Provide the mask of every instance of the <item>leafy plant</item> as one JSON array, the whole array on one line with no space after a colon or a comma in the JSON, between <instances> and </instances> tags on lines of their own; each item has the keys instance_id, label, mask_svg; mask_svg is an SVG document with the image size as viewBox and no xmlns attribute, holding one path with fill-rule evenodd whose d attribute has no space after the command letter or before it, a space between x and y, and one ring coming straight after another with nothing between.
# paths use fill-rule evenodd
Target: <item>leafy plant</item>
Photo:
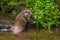
<instances>
[{"instance_id":1,"label":"leafy plant","mask_svg":"<svg viewBox=\"0 0 60 40\"><path fill-rule=\"evenodd\" d=\"M12 9L16 9L16 6L20 4L20 0L19 2L16 0L0 0L0 6L3 12L8 12L12 10Z\"/></svg>"},{"instance_id":2,"label":"leafy plant","mask_svg":"<svg viewBox=\"0 0 60 40\"><path fill-rule=\"evenodd\" d=\"M34 20L35 18L34 22L36 23L36 27L40 28L38 27L44 27L50 29L52 27L50 26L54 24L57 25L60 23L58 20L59 16L60 18L60 13L58 9L57 10L57 5L54 4L54 0L26 0L22 3L25 4L31 11L32 9Z\"/></svg>"}]
</instances>

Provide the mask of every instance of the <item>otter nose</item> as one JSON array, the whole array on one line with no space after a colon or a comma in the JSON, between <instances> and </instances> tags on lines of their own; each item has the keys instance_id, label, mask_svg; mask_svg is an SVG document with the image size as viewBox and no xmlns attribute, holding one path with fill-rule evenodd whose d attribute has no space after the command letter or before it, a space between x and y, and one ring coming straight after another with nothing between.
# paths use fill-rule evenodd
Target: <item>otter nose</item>
<instances>
[{"instance_id":1,"label":"otter nose","mask_svg":"<svg viewBox=\"0 0 60 40\"><path fill-rule=\"evenodd\" d=\"M25 13L25 16L29 14L27 13Z\"/></svg>"}]
</instances>

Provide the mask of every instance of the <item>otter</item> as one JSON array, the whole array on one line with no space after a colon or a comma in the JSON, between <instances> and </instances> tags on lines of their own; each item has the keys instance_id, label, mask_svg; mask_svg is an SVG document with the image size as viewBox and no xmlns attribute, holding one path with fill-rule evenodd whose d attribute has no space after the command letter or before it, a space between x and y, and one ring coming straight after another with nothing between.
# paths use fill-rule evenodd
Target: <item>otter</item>
<instances>
[{"instance_id":1,"label":"otter","mask_svg":"<svg viewBox=\"0 0 60 40\"><path fill-rule=\"evenodd\" d=\"M17 35L25 30L25 27L28 21L32 15L32 12L30 10L26 9L24 10L22 10L16 17L14 22L11 27L11 32L16 35Z\"/></svg>"}]
</instances>

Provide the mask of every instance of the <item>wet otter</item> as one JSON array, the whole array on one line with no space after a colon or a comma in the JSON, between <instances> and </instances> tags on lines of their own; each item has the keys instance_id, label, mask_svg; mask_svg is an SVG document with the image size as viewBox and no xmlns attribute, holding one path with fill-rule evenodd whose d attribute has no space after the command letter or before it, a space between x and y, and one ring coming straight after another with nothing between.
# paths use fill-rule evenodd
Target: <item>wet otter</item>
<instances>
[{"instance_id":1,"label":"wet otter","mask_svg":"<svg viewBox=\"0 0 60 40\"><path fill-rule=\"evenodd\" d=\"M32 12L30 10L26 9L24 10L22 10L16 17L15 21L11 27L11 30L13 34L17 34L23 32L25 28L27 21L28 19L29 21L30 16L31 18Z\"/></svg>"}]
</instances>

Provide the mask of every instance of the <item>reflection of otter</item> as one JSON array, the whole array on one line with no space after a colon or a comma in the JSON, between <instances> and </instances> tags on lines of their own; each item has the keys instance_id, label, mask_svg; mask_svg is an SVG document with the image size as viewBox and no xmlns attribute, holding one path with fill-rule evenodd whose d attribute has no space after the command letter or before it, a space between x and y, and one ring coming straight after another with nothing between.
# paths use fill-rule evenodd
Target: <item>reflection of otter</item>
<instances>
[{"instance_id":1,"label":"reflection of otter","mask_svg":"<svg viewBox=\"0 0 60 40\"><path fill-rule=\"evenodd\" d=\"M14 23L11 27L11 32L12 30L13 34L17 34L24 31L27 21L27 19L31 17L32 13L30 10L24 10L20 12L17 16Z\"/></svg>"}]
</instances>

